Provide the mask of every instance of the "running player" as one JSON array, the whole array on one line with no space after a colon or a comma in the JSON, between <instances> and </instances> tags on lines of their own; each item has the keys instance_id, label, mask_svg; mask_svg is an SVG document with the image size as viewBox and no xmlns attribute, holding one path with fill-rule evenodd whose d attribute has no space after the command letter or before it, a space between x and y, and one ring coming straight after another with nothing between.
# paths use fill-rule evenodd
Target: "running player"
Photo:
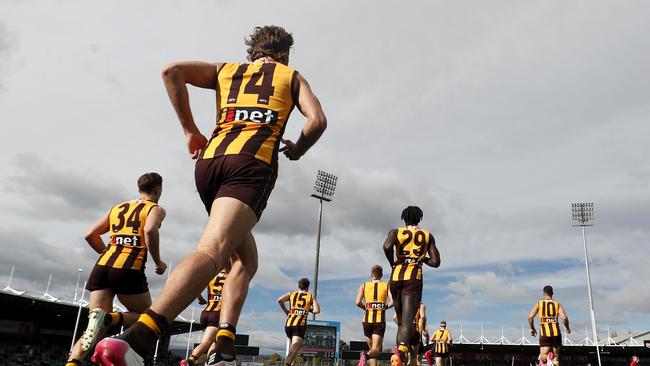
<instances>
[{"instance_id":1,"label":"running player","mask_svg":"<svg viewBox=\"0 0 650 366\"><path fill-rule=\"evenodd\" d=\"M447 327L446 321L442 320L440 323L440 327L435 332L432 339L433 347L432 349L426 352L425 356L429 365L433 365L435 360L435 366L445 366L449 358L449 352L453 339L451 334Z\"/></svg>"},{"instance_id":2,"label":"running player","mask_svg":"<svg viewBox=\"0 0 650 366\"><path fill-rule=\"evenodd\" d=\"M371 366L377 366L377 359L381 353L383 345L383 338L385 333L386 323L385 311L393 306L393 301L388 288L388 283L380 280L383 276L383 268L378 265L374 265L371 269L370 275L371 280L362 284L359 288L356 300L356 306L364 310L364 316L362 324L369 350L368 352L361 352L359 366L364 366L368 360Z\"/></svg>"},{"instance_id":3,"label":"running player","mask_svg":"<svg viewBox=\"0 0 650 366\"><path fill-rule=\"evenodd\" d=\"M214 343L220 319L221 303L221 296L224 283L228 275L230 268L229 264L225 269L218 273L209 283L207 287L208 296L206 301L201 296L198 298L207 304L201 313L200 319L200 323L204 333L200 344L193 349L189 357L180 362L180 366L190 366L194 365L197 359L207 352Z\"/></svg>"},{"instance_id":4,"label":"running player","mask_svg":"<svg viewBox=\"0 0 650 366\"><path fill-rule=\"evenodd\" d=\"M277 301L287 317L285 324L285 332L288 339L289 351L285 360L285 365L291 366L302 347L307 327L307 316L308 312L312 312L317 315L320 311L320 307L316 299L309 291L310 280L306 278L301 278L298 283L298 290L286 294L279 297ZM285 302L289 302L289 307L288 309Z\"/></svg>"},{"instance_id":5,"label":"running player","mask_svg":"<svg viewBox=\"0 0 650 366\"><path fill-rule=\"evenodd\" d=\"M421 366L421 356L424 352L424 345L422 341L422 337L425 337L425 342L427 345L429 336L426 324L426 306L421 302L413 322L414 330L410 343L411 348L410 353L410 366Z\"/></svg>"},{"instance_id":6,"label":"running player","mask_svg":"<svg viewBox=\"0 0 650 366\"><path fill-rule=\"evenodd\" d=\"M540 328L540 334L539 338L540 350L539 360L546 365L549 352L553 351L553 364L559 365L559 357L562 344L562 335L557 317L561 318L567 333L571 333L569 324L569 320L561 304L553 299L553 288L548 285L543 288L543 299L538 301L533 307L528 317L531 335L535 336L537 332L534 325L534 320L535 316L539 316Z\"/></svg>"},{"instance_id":7,"label":"running player","mask_svg":"<svg viewBox=\"0 0 650 366\"><path fill-rule=\"evenodd\" d=\"M299 160L319 138L326 128L327 122L319 102L305 79L296 71L288 67L290 49L293 44L293 36L278 26L256 27L247 42L249 63L178 62L166 66L162 72L167 91L184 131L190 156L197 161L195 171L196 187L209 215L209 220L195 251L183 260L169 278L163 291L154 304L140 317L138 322L117 339L106 339L98 344L95 359L104 366L113 362L120 362L127 366L140 366L171 321L196 298L209 281L224 268L232 253L236 252L238 256L224 285L219 329L217 333L215 355L210 355L208 365L235 365L235 328L248 291L249 284L257 269L258 260L256 244L251 231L261 216L276 180L278 163L278 154L281 150L289 160ZM217 125L209 142L198 130L190 108L187 84L216 91L217 99ZM296 143L282 138L290 113L295 105L308 119Z\"/></svg>"},{"instance_id":8,"label":"running player","mask_svg":"<svg viewBox=\"0 0 650 366\"><path fill-rule=\"evenodd\" d=\"M414 329L412 325L422 297L422 264L437 268L440 264L440 255L436 247L434 238L432 234L418 226L423 216L422 210L415 206L409 206L403 210L401 218L405 223L404 227L390 231L383 245L384 251L389 264L393 267L391 277L390 288L395 304L396 317L398 325L397 342L395 353L391 358L391 365L396 366L402 366L406 360L406 356L410 351L408 345L413 336Z\"/></svg>"},{"instance_id":9,"label":"running player","mask_svg":"<svg viewBox=\"0 0 650 366\"><path fill-rule=\"evenodd\" d=\"M166 214L163 208L157 205L162 193L162 177L156 173L148 173L141 176L137 182L140 194L139 198L117 204L91 227L85 237L89 245L100 255L87 281L86 289L90 291L89 322L86 330L73 347L66 366L81 365L88 351L101 336L112 326L131 326L152 303L145 274L145 263L149 252L156 266L155 272L162 276L167 266L159 257L159 228ZM116 295L121 303L127 308L128 312L123 313L113 312L113 300ZM110 232L109 242L106 246L100 235Z\"/></svg>"}]
</instances>

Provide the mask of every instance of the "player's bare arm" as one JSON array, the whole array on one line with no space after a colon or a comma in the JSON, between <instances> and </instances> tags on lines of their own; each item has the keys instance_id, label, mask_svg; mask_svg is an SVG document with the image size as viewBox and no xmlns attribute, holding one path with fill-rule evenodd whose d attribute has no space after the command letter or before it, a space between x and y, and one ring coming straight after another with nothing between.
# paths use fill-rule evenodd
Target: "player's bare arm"
<instances>
[{"instance_id":1,"label":"player's bare arm","mask_svg":"<svg viewBox=\"0 0 650 366\"><path fill-rule=\"evenodd\" d=\"M316 298L315 297L311 297L313 298L313 304L312 313L315 314L319 314L320 312L320 306Z\"/></svg>"},{"instance_id":2,"label":"player's bare arm","mask_svg":"<svg viewBox=\"0 0 650 366\"><path fill-rule=\"evenodd\" d=\"M394 305L394 303L392 295L390 291L388 291L387 296L388 299L387 306L386 308L389 309L393 307Z\"/></svg>"},{"instance_id":3,"label":"player's bare arm","mask_svg":"<svg viewBox=\"0 0 650 366\"><path fill-rule=\"evenodd\" d=\"M286 316L287 315L289 314L289 310L286 306L286 302L288 302L290 298L291 293L287 293L287 294L280 296L277 300L277 301L284 312Z\"/></svg>"},{"instance_id":4,"label":"player's bare arm","mask_svg":"<svg viewBox=\"0 0 650 366\"><path fill-rule=\"evenodd\" d=\"M100 254L104 252L106 248L106 246L101 236L109 231L109 213L107 213L94 223L89 230L85 236L86 241L96 252Z\"/></svg>"},{"instance_id":5,"label":"player's bare arm","mask_svg":"<svg viewBox=\"0 0 650 366\"><path fill-rule=\"evenodd\" d=\"M440 258L440 254L435 243L435 239L432 234L429 234L429 241L428 256L425 262L428 266L436 268L438 268L441 262Z\"/></svg>"},{"instance_id":6,"label":"player's bare arm","mask_svg":"<svg viewBox=\"0 0 650 366\"><path fill-rule=\"evenodd\" d=\"M300 136L295 143L287 139L281 140L285 145L280 149L289 160L299 160L308 150L308 149L316 143L327 127L327 120L317 97L315 96L306 80L299 74L297 74L298 99L297 106L301 113L307 118L307 122L303 128Z\"/></svg>"},{"instance_id":7,"label":"player's bare arm","mask_svg":"<svg viewBox=\"0 0 650 366\"><path fill-rule=\"evenodd\" d=\"M160 275L164 273L167 267L166 263L160 259L159 244L159 228L166 215L165 210L159 206L154 206L147 217L144 229L145 240L152 259L156 265L155 272Z\"/></svg>"},{"instance_id":8,"label":"player's bare arm","mask_svg":"<svg viewBox=\"0 0 650 366\"><path fill-rule=\"evenodd\" d=\"M189 102L189 97L187 88L187 84L202 88L211 89L215 89L217 85L217 71L224 64L218 64L195 61L186 61L168 64L163 68L162 75L169 98L177 114L185 135L187 139L188 149L192 159L198 158L207 143L206 137L201 134L194 121Z\"/></svg>"},{"instance_id":9,"label":"player's bare arm","mask_svg":"<svg viewBox=\"0 0 650 366\"><path fill-rule=\"evenodd\" d=\"M199 294L198 298L196 299L198 299L198 303L201 305L205 305L207 302L207 300L201 295L203 294Z\"/></svg>"},{"instance_id":10,"label":"player's bare arm","mask_svg":"<svg viewBox=\"0 0 650 366\"><path fill-rule=\"evenodd\" d=\"M559 307L558 313L560 318L561 318L566 329L567 334L570 334L571 332L568 316L566 314L561 304Z\"/></svg>"},{"instance_id":11,"label":"player's bare arm","mask_svg":"<svg viewBox=\"0 0 650 366\"><path fill-rule=\"evenodd\" d=\"M393 229L393 230L389 231L388 235L383 245L383 249L386 257L391 267L393 267L395 263L394 251L393 248L397 240L397 230Z\"/></svg>"},{"instance_id":12,"label":"player's bare arm","mask_svg":"<svg viewBox=\"0 0 650 366\"><path fill-rule=\"evenodd\" d=\"M364 285L360 285L357 295L355 303L356 303L356 306L363 310L365 310L365 306L363 302L364 296Z\"/></svg>"},{"instance_id":13,"label":"player's bare arm","mask_svg":"<svg viewBox=\"0 0 650 366\"><path fill-rule=\"evenodd\" d=\"M528 316L528 321L530 328L530 332L531 336L535 336L536 334L536 330L534 325L534 321L535 317L537 314L539 309L537 303L535 303Z\"/></svg>"}]
</instances>

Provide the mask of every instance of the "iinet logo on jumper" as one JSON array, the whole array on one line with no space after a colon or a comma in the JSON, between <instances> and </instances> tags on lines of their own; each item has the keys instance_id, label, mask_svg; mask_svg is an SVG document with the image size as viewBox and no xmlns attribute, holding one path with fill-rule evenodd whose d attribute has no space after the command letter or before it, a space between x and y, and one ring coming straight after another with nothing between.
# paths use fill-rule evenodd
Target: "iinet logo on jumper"
<instances>
[{"instance_id":1,"label":"iinet logo on jumper","mask_svg":"<svg viewBox=\"0 0 650 366\"><path fill-rule=\"evenodd\" d=\"M278 118L278 112L268 109L256 107L225 107L221 109L221 123L224 123L236 121L243 121L247 122L271 124L276 123Z\"/></svg>"}]
</instances>

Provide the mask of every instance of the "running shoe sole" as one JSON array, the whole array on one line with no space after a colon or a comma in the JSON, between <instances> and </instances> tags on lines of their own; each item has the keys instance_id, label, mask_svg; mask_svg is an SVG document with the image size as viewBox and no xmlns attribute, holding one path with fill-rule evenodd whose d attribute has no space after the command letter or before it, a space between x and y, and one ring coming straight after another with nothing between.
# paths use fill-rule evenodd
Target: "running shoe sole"
<instances>
[{"instance_id":1,"label":"running shoe sole","mask_svg":"<svg viewBox=\"0 0 650 366\"><path fill-rule=\"evenodd\" d=\"M102 328L103 328L104 320L106 313L100 308L95 308L90 311L88 317L89 320L88 325L81 337L81 349L85 352L92 348L97 339Z\"/></svg>"}]
</instances>

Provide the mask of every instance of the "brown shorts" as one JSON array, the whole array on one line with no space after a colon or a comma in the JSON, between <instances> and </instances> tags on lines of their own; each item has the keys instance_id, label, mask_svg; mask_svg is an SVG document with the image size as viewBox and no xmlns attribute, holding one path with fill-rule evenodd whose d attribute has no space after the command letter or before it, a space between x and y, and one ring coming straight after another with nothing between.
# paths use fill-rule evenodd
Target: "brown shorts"
<instances>
[{"instance_id":1,"label":"brown shorts","mask_svg":"<svg viewBox=\"0 0 650 366\"><path fill-rule=\"evenodd\" d=\"M539 341L540 347L558 347L562 346L562 336L560 335L547 337L549 336L541 336L540 334Z\"/></svg>"},{"instance_id":2,"label":"brown shorts","mask_svg":"<svg viewBox=\"0 0 650 366\"><path fill-rule=\"evenodd\" d=\"M304 326L285 326L285 333L287 337L291 339L292 337L296 336L304 339L306 332L306 325Z\"/></svg>"},{"instance_id":3,"label":"brown shorts","mask_svg":"<svg viewBox=\"0 0 650 366\"><path fill-rule=\"evenodd\" d=\"M219 326L220 316L220 311L202 311L201 313L200 320L200 324L203 330L204 330L209 326L217 327Z\"/></svg>"},{"instance_id":4,"label":"brown shorts","mask_svg":"<svg viewBox=\"0 0 650 366\"><path fill-rule=\"evenodd\" d=\"M384 337L386 326L386 322L370 323L366 322L362 322L364 334L364 336L368 338L372 338L372 335L378 335L382 337Z\"/></svg>"},{"instance_id":5,"label":"brown shorts","mask_svg":"<svg viewBox=\"0 0 650 366\"><path fill-rule=\"evenodd\" d=\"M414 279L409 280L401 281L390 281L390 289L393 299L401 299L402 295L414 297L418 305L419 305L421 301L423 285L422 280Z\"/></svg>"},{"instance_id":6,"label":"brown shorts","mask_svg":"<svg viewBox=\"0 0 650 366\"><path fill-rule=\"evenodd\" d=\"M239 200L249 206L255 213L259 221L275 183L277 176L277 169L251 156L245 155L224 155L213 158L197 160L195 168L195 178L197 190L209 214L214 200L220 197L231 197Z\"/></svg>"},{"instance_id":7,"label":"brown shorts","mask_svg":"<svg viewBox=\"0 0 650 366\"><path fill-rule=\"evenodd\" d=\"M86 286L86 290L91 291L106 289L110 289L116 294L140 294L148 292L148 285L144 271L142 270L118 269L106 266L96 264L93 269L88 279Z\"/></svg>"},{"instance_id":8,"label":"brown shorts","mask_svg":"<svg viewBox=\"0 0 650 366\"><path fill-rule=\"evenodd\" d=\"M439 357L444 359L449 357L449 353L436 353L435 352L434 357L438 358Z\"/></svg>"}]
</instances>

